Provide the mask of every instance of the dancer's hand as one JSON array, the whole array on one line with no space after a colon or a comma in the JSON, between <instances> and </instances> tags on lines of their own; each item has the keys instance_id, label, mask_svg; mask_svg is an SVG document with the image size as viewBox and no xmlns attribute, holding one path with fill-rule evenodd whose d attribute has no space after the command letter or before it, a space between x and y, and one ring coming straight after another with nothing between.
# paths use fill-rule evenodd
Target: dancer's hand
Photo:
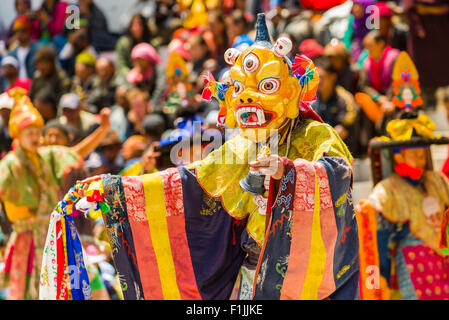
<instances>
[{"instance_id":1,"label":"dancer's hand","mask_svg":"<svg viewBox=\"0 0 449 320\"><path fill-rule=\"evenodd\" d=\"M276 180L280 180L282 178L284 171L284 166L281 157L277 155L260 155L260 153L257 157L257 161L250 162L250 171L256 172L260 172L271 177Z\"/></svg>"}]
</instances>

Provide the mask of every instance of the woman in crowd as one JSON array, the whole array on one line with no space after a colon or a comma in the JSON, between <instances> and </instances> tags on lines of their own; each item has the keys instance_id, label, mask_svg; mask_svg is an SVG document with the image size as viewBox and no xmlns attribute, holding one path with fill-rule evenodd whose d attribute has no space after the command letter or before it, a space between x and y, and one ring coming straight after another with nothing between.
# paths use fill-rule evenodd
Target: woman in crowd
<instances>
[{"instance_id":1,"label":"woman in crowd","mask_svg":"<svg viewBox=\"0 0 449 320\"><path fill-rule=\"evenodd\" d=\"M131 56L132 49L139 43L150 43L151 37L151 33L145 18L139 13L135 13L132 17L128 28L126 33L121 37L119 39L116 45L115 51L117 56L117 69L119 75L125 77L128 73L133 67L133 62Z\"/></svg>"}]
</instances>

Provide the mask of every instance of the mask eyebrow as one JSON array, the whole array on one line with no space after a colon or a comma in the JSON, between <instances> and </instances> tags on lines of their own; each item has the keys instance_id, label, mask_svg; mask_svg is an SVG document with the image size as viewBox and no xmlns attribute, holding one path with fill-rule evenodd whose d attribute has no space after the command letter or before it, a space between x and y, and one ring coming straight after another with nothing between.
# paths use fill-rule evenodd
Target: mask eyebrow
<instances>
[{"instance_id":1,"label":"mask eyebrow","mask_svg":"<svg viewBox=\"0 0 449 320\"><path fill-rule=\"evenodd\" d=\"M270 61L270 62L263 64L262 65L256 75L257 79L261 79L269 77L281 77L282 73L282 69L283 65L278 61Z\"/></svg>"},{"instance_id":2,"label":"mask eyebrow","mask_svg":"<svg viewBox=\"0 0 449 320\"><path fill-rule=\"evenodd\" d=\"M255 48L251 48L250 51L247 52L243 57L241 61L241 65L243 66L241 66L244 70L244 67L243 63L245 59L248 55L252 53ZM257 57L260 57L257 55L256 53Z\"/></svg>"}]
</instances>

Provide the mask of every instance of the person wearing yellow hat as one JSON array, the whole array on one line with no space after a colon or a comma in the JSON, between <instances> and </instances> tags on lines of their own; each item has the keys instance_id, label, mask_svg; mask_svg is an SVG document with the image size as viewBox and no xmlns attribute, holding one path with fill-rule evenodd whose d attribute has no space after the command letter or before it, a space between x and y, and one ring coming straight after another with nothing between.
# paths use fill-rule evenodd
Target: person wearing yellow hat
<instances>
[{"instance_id":1,"label":"person wearing yellow hat","mask_svg":"<svg viewBox=\"0 0 449 320\"><path fill-rule=\"evenodd\" d=\"M76 56L75 65L75 73L70 92L77 94L80 99L82 104L88 108L90 112L97 113L97 107L89 103L89 99L92 92L94 88L93 83L95 76L95 69L96 57L91 53L87 51L84 51Z\"/></svg>"},{"instance_id":2,"label":"person wearing yellow hat","mask_svg":"<svg viewBox=\"0 0 449 320\"><path fill-rule=\"evenodd\" d=\"M6 248L4 276L9 286L10 292L8 299L14 300L33 299L38 298L38 291L42 252L46 238L46 233L51 212L61 196L66 179L73 170L80 168L83 164L82 158L70 148L61 146L51 146L41 147L42 131L44 127L44 120L40 114L20 88L9 91L9 95L15 98L14 106L11 111L8 127L11 138L16 140L15 148L6 155L0 162L0 198L8 218L12 225L12 231Z\"/></svg>"}]
</instances>

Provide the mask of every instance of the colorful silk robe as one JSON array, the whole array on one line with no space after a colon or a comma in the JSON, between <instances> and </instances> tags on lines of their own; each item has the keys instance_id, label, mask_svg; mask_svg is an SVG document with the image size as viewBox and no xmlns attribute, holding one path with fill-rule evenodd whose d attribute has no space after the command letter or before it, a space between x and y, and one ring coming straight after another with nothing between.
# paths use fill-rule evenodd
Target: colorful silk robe
<instances>
[{"instance_id":1,"label":"colorful silk robe","mask_svg":"<svg viewBox=\"0 0 449 320\"><path fill-rule=\"evenodd\" d=\"M112 210L103 216L125 299L229 299L246 254L240 244L248 234L261 248L252 295L253 299L353 299L358 297L358 249L357 226L352 204L351 188L352 182L351 155L338 136L329 125L306 119L294 132L288 158L284 158L285 170L277 196L267 203L272 217L265 234L265 215L258 199L240 189L239 181L247 175L249 167L244 154L253 145L243 143L242 136L235 137L213 152L204 160L185 167L173 168L148 175L123 177L107 175L102 177L105 200ZM226 153L243 161L232 164L216 161ZM285 146L280 146L279 155L285 154Z\"/></svg>"},{"instance_id":2,"label":"colorful silk robe","mask_svg":"<svg viewBox=\"0 0 449 320\"><path fill-rule=\"evenodd\" d=\"M39 277L44 246L51 212L58 202L65 187L69 184L73 184L73 181L69 182L73 173L83 165L83 160L67 147L55 146L40 148L34 162L25 152L22 148L18 147L13 151L9 152L0 162L0 199L4 204L11 203L14 209L26 207L28 212L26 216L19 216L17 209L10 213L6 205L7 216L12 222L13 231L7 244L5 266L3 277L7 280L10 290L9 299L34 299L38 298Z\"/></svg>"},{"instance_id":3,"label":"colorful silk robe","mask_svg":"<svg viewBox=\"0 0 449 320\"><path fill-rule=\"evenodd\" d=\"M440 172L424 171L422 184L415 186L405 179L395 173L378 183L367 200L362 200L357 207L357 220L359 224L361 284L362 298L371 300L384 299L449 299L449 270L448 265L449 259L440 247L440 238L443 213L449 206L449 180ZM433 198L437 201L428 201Z\"/></svg>"}]
</instances>

